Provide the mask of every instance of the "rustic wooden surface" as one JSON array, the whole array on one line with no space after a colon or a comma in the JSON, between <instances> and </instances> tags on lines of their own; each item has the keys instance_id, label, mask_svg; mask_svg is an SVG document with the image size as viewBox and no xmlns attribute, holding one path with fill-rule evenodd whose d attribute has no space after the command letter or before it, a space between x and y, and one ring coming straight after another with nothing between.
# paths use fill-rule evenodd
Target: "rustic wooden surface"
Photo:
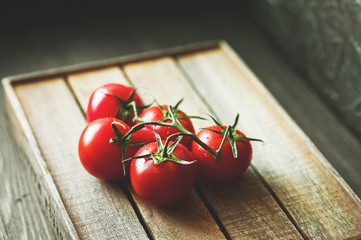
<instances>
[{"instance_id":1,"label":"rustic wooden surface","mask_svg":"<svg viewBox=\"0 0 361 240\"><path fill-rule=\"evenodd\" d=\"M217 188L210 186L203 192L202 185L198 190L207 200L221 222L228 236L235 239L255 239L261 236L265 238L273 238L296 239L300 236L292 224L265 187L263 187L260 180L251 169L245 180L231 186L223 186L223 192L233 192L233 194L225 195L217 192ZM185 74L174 59L170 57L166 57L153 60L131 64L127 64L123 67L124 71L133 84L140 89L144 89L143 96L152 93L156 97L160 104L169 103L174 104L184 97L184 101L180 107L185 112L190 115L201 115L212 111L197 93L194 89L193 85L188 82ZM258 196L257 200L250 198L244 197L242 190L248 187L253 187L251 195ZM210 124L208 121L197 121L193 121L195 129L206 127ZM259 221L263 219L266 221Z\"/></svg>"},{"instance_id":2,"label":"rustic wooden surface","mask_svg":"<svg viewBox=\"0 0 361 240\"><path fill-rule=\"evenodd\" d=\"M81 133L86 124L83 116L72 94L69 90L63 78L56 78L42 81L16 85L15 89L40 148L42 155L53 178L65 207L79 236L83 239L100 239L104 238L125 239L131 239L148 238L131 205L121 187L117 185L106 184L89 175L78 160L78 137ZM109 224L120 231L113 231L109 226ZM98 213L98 218L93 217L94 212Z\"/></svg>"},{"instance_id":3,"label":"rustic wooden surface","mask_svg":"<svg viewBox=\"0 0 361 240\"><path fill-rule=\"evenodd\" d=\"M200 198L194 190L191 193L190 200L185 204L171 210L154 207L138 198L132 190L130 192L144 221L151 236L157 239L190 239L194 238L201 239L226 239ZM89 98L95 87L99 86L108 82L120 83L126 85L132 85L126 77L119 67L106 67L108 68L92 71L88 71L78 74L78 73L68 76L69 82L83 109L86 109ZM165 74L163 78L158 74L158 78L148 76L147 80L149 84L144 86L141 81L138 86L146 88L150 85L156 86L156 80L165 82ZM159 94L160 99L166 99L163 92L155 92L148 88L148 93ZM168 78L173 75L167 76Z\"/></svg>"},{"instance_id":4,"label":"rustic wooden surface","mask_svg":"<svg viewBox=\"0 0 361 240\"><path fill-rule=\"evenodd\" d=\"M225 53L228 49L222 50L210 50L205 52L188 55L179 58L180 63L200 93L212 107L215 113L222 121L231 123L236 113L240 113L240 129L244 129L245 135L258 137L262 136L265 145L253 144L254 154L252 163L285 208L286 211L304 236L329 239L350 238L361 237L360 230L360 224L357 219L361 218L360 201L352 196L344 188L333 175L326 162L312 144L308 144L304 135L296 130L292 122L288 121L281 109L277 107L275 101L267 95L256 79L247 71L242 62L233 59ZM213 94L218 89L230 94L220 97ZM227 81L220 81L220 79L227 79Z\"/></svg>"},{"instance_id":5,"label":"rustic wooden surface","mask_svg":"<svg viewBox=\"0 0 361 240\"><path fill-rule=\"evenodd\" d=\"M0 46L1 54L0 77L73 64L149 50L173 46L191 42L220 38L224 38L231 44L306 133L358 194L361 193L360 161L361 149L360 143L339 120L322 100L316 91L306 84L304 79L297 74L274 46L253 24L244 20L239 12L230 11L224 12L210 11L200 16L190 12L185 20L182 14L174 13L167 15L163 13L150 17L146 14L134 15L91 17L81 20L70 18L61 22L53 22L51 26L41 22L26 28L21 27L3 30L3 35ZM29 180L28 166L21 161L25 156L16 145L8 120L3 92L1 88L0 113L0 167L2 187L0 189L0 236L6 239L47 239L54 234L51 224L45 217L36 198L32 193L32 186Z\"/></svg>"}]
</instances>

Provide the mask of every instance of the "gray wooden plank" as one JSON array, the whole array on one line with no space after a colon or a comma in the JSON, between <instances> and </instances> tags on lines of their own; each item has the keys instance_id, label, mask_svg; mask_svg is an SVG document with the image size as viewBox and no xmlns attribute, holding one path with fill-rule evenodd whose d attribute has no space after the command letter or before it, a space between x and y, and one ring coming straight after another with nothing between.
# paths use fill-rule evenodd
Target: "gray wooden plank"
<instances>
[{"instance_id":1,"label":"gray wooden plank","mask_svg":"<svg viewBox=\"0 0 361 240\"><path fill-rule=\"evenodd\" d=\"M7 234L5 226L1 218L0 219L0 239L4 240L8 240L9 239Z\"/></svg>"},{"instance_id":2,"label":"gray wooden plank","mask_svg":"<svg viewBox=\"0 0 361 240\"><path fill-rule=\"evenodd\" d=\"M219 186L200 184L198 191L207 201L221 223L230 238L235 239L259 239L260 237L264 239L301 239L302 237L267 189L266 189L261 180L251 168L246 176L239 181L233 181L233 184L226 184ZM164 57L146 61L123 65L124 71L135 87L143 90L138 92L142 98L147 97L151 93L162 104L175 104L179 99L185 98L179 109L190 115L201 115L213 110L209 108L208 102L203 102L201 96L197 94L193 86L188 81L186 76L178 66L175 60L170 57ZM200 121L194 120L192 122L196 130L210 125L209 121ZM208 51L199 51L198 54L203 54L207 55ZM224 97L224 92L220 91L218 96ZM207 88L206 83L202 87Z\"/></svg>"},{"instance_id":3,"label":"gray wooden plank","mask_svg":"<svg viewBox=\"0 0 361 240\"><path fill-rule=\"evenodd\" d=\"M37 187L34 182L31 167L26 163L27 157L17 145L15 141L7 115L5 104L3 97L3 90L1 87L0 102L0 177L0 232L4 231L1 226L3 223L5 238L6 236L10 239L49 239L53 237L55 233L50 222L43 211L36 195L35 187Z\"/></svg>"},{"instance_id":4,"label":"gray wooden plank","mask_svg":"<svg viewBox=\"0 0 361 240\"><path fill-rule=\"evenodd\" d=\"M20 84L13 87L22 105L47 168L50 173L59 193L60 197L54 196L48 201L62 201L67 212L62 214L68 214L80 239L148 239L147 235L126 195L119 184L108 184L90 175L83 167L78 156L78 143L79 137L86 124L82 113L64 79L56 78Z\"/></svg>"},{"instance_id":5,"label":"gray wooden plank","mask_svg":"<svg viewBox=\"0 0 361 240\"><path fill-rule=\"evenodd\" d=\"M252 165L256 167L260 174L286 211L304 235L313 238L337 239L344 238L356 238L361 236L361 231L359 223L361 219L361 202L349 189L329 165L313 144L285 113L274 99L265 89L244 64L226 47L221 50L211 50L201 54L192 54L179 57L180 64L198 91L207 101L214 111L225 124L231 123L237 111L240 115L239 127L246 135L263 139L266 145L262 146L252 144L254 150Z\"/></svg>"}]
</instances>

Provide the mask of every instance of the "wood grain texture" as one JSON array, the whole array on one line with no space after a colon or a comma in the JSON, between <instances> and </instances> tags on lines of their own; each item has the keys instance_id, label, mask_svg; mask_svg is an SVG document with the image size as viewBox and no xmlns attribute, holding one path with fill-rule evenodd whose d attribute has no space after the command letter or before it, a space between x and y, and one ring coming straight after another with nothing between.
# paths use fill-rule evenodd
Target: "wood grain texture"
<instances>
[{"instance_id":1,"label":"wood grain texture","mask_svg":"<svg viewBox=\"0 0 361 240\"><path fill-rule=\"evenodd\" d=\"M234 239L257 239L261 238L266 239L293 239L302 238L279 206L252 170L251 168L244 179L231 186L225 185L218 187L205 184L201 184L201 189L202 193L210 204L225 228L228 235ZM194 90L180 70L173 59L169 57L165 57L159 59L131 64L124 65L124 70L126 74L135 86L145 90L149 93L153 94L161 104L175 104L180 98L184 97L184 101L180 108L190 115L198 115L209 112L210 110ZM195 129L207 126L210 122L201 122L194 120ZM253 194L249 194L250 189Z\"/></svg>"},{"instance_id":2,"label":"wood grain texture","mask_svg":"<svg viewBox=\"0 0 361 240\"><path fill-rule=\"evenodd\" d=\"M221 120L226 123L231 123L236 113L240 112L241 117L239 126L248 136L260 138L265 141L265 145L253 144L254 152L253 164L257 169L305 236L317 239L334 239L357 238L361 236L361 212L360 201L354 194L350 194L350 188L344 186L343 181L339 181L338 176L315 147L296 125L279 106L263 86L240 60L233 59L222 50L218 49L204 53L179 57L179 62L199 92L210 104ZM211 92L220 92L220 88L223 94L221 98Z\"/></svg>"},{"instance_id":3,"label":"wood grain texture","mask_svg":"<svg viewBox=\"0 0 361 240\"><path fill-rule=\"evenodd\" d=\"M221 231L194 189L193 188L188 198L178 205L170 208L158 208L151 205L140 198L132 191L132 195L148 227L149 232L154 239L187 239L191 240L196 239L226 239Z\"/></svg>"},{"instance_id":4,"label":"wood grain texture","mask_svg":"<svg viewBox=\"0 0 361 240\"><path fill-rule=\"evenodd\" d=\"M0 239L4 240L8 240L8 238L9 240L8 235L6 231L5 225L3 223L2 219L0 219Z\"/></svg>"},{"instance_id":5,"label":"wood grain texture","mask_svg":"<svg viewBox=\"0 0 361 240\"><path fill-rule=\"evenodd\" d=\"M224 237L222 233L201 201L195 191L192 191L189 201L184 204L178 206L177 208L169 209L158 208L153 206L139 198L130 188L130 192L145 223L150 234L156 239L223 239ZM72 74L68 76L69 81L74 91L79 99L82 107L86 106L89 96L93 90L103 84L103 79L112 79L113 82L120 83L126 85L130 84L127 80L119 67L111 67L94 71L90 71L78 74ZM152 81L151 77L148 81Z\"/></svg>"},{"instance_id":6,"label":"wood grain texture","mask_svg":"<svg viewBox=\"0 0 361 240\"><path fill-rule=\"evenodd\" d=\"M47 212L42 203L39 199L43 197L39 193L39 187L38 182L34 180L36 175L32 166L29 162L29 158L22 147L18 146L14 138L14 135L22 139L23 143L27 138L24 136L22 126L16 118L13 108L9 106L6 108L0 108L0 111L7 110L7 114L6 119L11 121L2 121L0 125L0 142L5 143L0 149L0 153L9 153L5 158L0 157L0 180L2 184L0 191L0 215L5 227L9 239L31 239L52 238L56 233L53 225L46 216ZM7 104L10 101L7 94ZM27 141L28 148L30 147ZM11 102L16 105L14 101Z\"/></svg>"},{"instance_id":7,"label":"wood grain texture","mask_svg":"<svg viewBox=\"0 0 361 240\"><path fill-rule=\"evenodd\" d=\"M134 211L126 196L119 186L104 183L89 175L82 166L78 158L77 149L78 138L85 124L84 118L64 80L59 78L18 85L14 88L23 106L28 120L32 128L44 159L58 189L60 196L80 238L85 239L146 239L147 236Z\"/></svg>"},{"instance_id":8,"label":"wood grain texture","mask_svg":"<svg viewBox=\"0 0 361 240\"><path fill-rule=\"evenodd\" d=\"M125 85L130 85L122 72L118 66L112 66L108 67L102 68L95 70L89 71L85 71L78 73L71 74L66 77L74 93L84 112L86 111L90 96L94 90L102 85L109 83L117 83Z\"/></svg>"}]
</instances>

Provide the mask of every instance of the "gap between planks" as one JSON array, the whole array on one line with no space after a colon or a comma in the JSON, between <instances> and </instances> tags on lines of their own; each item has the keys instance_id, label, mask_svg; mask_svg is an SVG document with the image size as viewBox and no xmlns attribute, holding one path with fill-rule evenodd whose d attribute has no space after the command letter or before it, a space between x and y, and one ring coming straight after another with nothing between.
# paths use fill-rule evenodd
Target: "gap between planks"
<instances>
[{"instance_id":1,"label":"gap between planks","mask_svg":"<svg viewBox=\"0 0 361 240\"><path fill-rule=\"evenodd\" d=\"M221 239L225 238L200 198L193 189L188 200L184 204L180 205L176 208L168 209L164 209L152 206L140 199L130 188L129 193L130 200L136 203L135 209L139 212L142 220L145 224L145 228L151 236L157 239L190 239L194 238L201 239ZM89 98L94 89L103 84L112 82L127 85L133 85L119 67L108 67L107 69L79 73L68 76L69 85L73 88L74 93L79 100L81 106L85 109Z\"/></svg>"},{"instance_id":2,"label":"gap between planks","mask_svg":"<svg viewBox=\"0 0 361 240\"><path fill-rule=\"evenodd\" d=\"M246 129L250 135L263 138L266 143L265 147L256 146L255 150L259 153L254 159L253 164L266 182L269 187L276 195L280 202L306 237L317 238L360 238L360 230L361 211L357 200L339 180L330 166L323 163L326 161L311 142L281 108L259 81L239 59L232 56L229 49L222 48L199 53L180 56L178 60L200 93L207 98L223 121L230 122L235 113L234 107L244 117L241 122L242 128ZM229 94L223 94L221 100L213 95L209 95L209 91L215 91L221 89ZM252 115L248 114L252 108Z\"/></svg>"},{"instance_id":3,"label":"gap between planks","mask_svg":"<svg viewBox=\"0 0 361 240\"><path fill-rule=\"evenodd\" d=\"M250 167L258 177L262 183L272 196L279 206L283 211L292 223L293 225L305 240L309 238L300 227L284 205L282 203L269 185L262 176L253 165L251 163ZM172 57L179 70L180 70L194 90L203 102L208 108L217 121L222 122L219 117L213 110L206 100L205 96L201 95L199 91L196 86L193 82L191 78L179 62L176 55L172 56ZM200 190L200 193L209 206L210 209L212 207L211 206L206 199L206 198ZM222 224L221 222L218 224ZM214 212L213 208L212 211ZM218 220L218 215L217 218Z\"/></svg>"},{"instance_id":4,"label":"gap between planks","mask_svg":"<svg viewBox=\"0 0 361 240\"><path fill-rule=\"evenodd\" d=\"M99 181L89 175L83 168L78 158L77 149L78 139L82 130L85 126L85 120L77 104L63 78L55 78L20 84L14 87L33 131L37 142L41 150L42 155L58 189L62 201L74 225L78 235L82 239L107 239L111 238L122 239L146 239L147 237L130 203L120 187Z\"/></svg>"},{"instance_id":5,"label":"gap between planks","mask_svg":"<svg viewBox=\"0 0 361 240\"><path fill-rule=\"evenodd\" d=\"M111 66L106 68L112 70L105 72L100 69L99 71L93 70L92 74L88 74L88 71L83 71L79 73L72 75L68 75L64 77L67 85L78 105L85 118L88 103L91 94L95 89L99 87L99 79L102 79L101 83L102 85L110 83L121 83L127 85L125 81L129 82L117 71L118 67L116 66ZM123 192L127 197L133 208L149 239L154 239L150 232L140 211L134 200L130 191L126 183L123 182L121 183Z\"/></svg>"},{"instance_id":6,"label":"gap between planks","mask_svg":"<svg viewBox=\"0 0 361 240\"><path fill-rule=\"evenodd\" d=\"M200 188L204 193L208 201L217 214L229 236L233 238L257 238L262 235L265 238L301 238L296 230L275 201L251 170L244 176L249 181L240 181L232 186L222 185L217 188L206 185L201 185ZM209 112L208 108L194 91L192 87L182 73L180 72L172 58L166 57L154 60L131 64L127 64L122 67L135 86L142 86L148 89L148 91L155 95L160 103L171 103L175 104L180 98L186 97L180 108L190 115L197 115ZM252 188L253 192L259 193L252 196L245 196L241 194L248 191ZM199 123L194 122L195 128L202 127ZM260 210L262 213L253 211L253 208ZM260 220L267 219L267 223ZM250 185L250 189L245 189Z\"/></svg>"},{"instance_id":7,"label":"gap between planks","mask_svg":"<svg viewBox=\"0 0 361 240\"><path fill-rule=\"evenodd\" d=\"M287 223L288 219L284 214L272 197L257 178L254 173L244 176L250 181L242 181L246 183L242 185L236 184L236 189L242 192L253 191L256 189L262 194L255 194L251 197L241 196L234 193L234 186L226 188L225 195L230 197L221 200L217 198L213 201L214 205L223 201L229 214L223 214L222 220L228 222L226 227L228 235L234 238L250 237L257 238L261 235L268 238L301 238L297 235L297 231L293 226L291 222ZM130 66L135 65L125 65L124 67L128 77L133 80L134 87L139 87L140 93L143 97L146 92L152 92L162 102L176 102L181 96L175 96L171 94L171 89L157 88L155 81L160 80L159 73L156 69L162 73L162 81L174 88L174 83L178 81L184 86L188 86L186 90L183 89L179 94L184 94L193 99L197 103L190 108L186 110L194 110L198 105L199 109L189 114L196 114L208 112L208 108L204 106L195 93L189 87L187 81L174 64L173 59L166 59L164 68L163 63L157 60L138 63L136 65L140 64L140 66L150 62L150 71L145 71L142 79L140 79L136 76L130 76L126 69ZM218 189L211 188L208 194L214 197L224 186ZM273 219L271 224L263 222L262 217L265 213L267 220ZM96 75L91 72L88 75L96 81ZM222 214L221 210L224 206L218 204L218 213ZM84 98L83 106L85 106L90 94ZM257 213L253 212L253 208L258 209L262 213ZM182 85L175 88L178 90L182 89ZM190 101L187 97L185 102ZM230 223L228 218L233 219ZM115 71L114 68L108 71ZM104 70L105 74L110 73ZM164 96L164 92L169 93ZM249 189L244 189L249 185ZM231 201L235 198L237 201ZM155 61L155 65L151 64ZM117 71L117 75L121 74ZM191 104L187 104L189 108ZM288 226L287 230L284 226Z\"/></svg>"}]
</instances>

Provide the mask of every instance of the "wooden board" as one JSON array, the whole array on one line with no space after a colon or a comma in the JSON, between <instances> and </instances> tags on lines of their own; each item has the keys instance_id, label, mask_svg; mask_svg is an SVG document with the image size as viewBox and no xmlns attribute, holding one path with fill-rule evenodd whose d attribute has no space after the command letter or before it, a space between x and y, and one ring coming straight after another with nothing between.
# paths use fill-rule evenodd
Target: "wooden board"
<instances>
[{"instance_id":1,"label":"wooden board","mask_svg":"<svg viewBox=\"0 0 361 240\"><path fill-rule=\"evenodd\" d=\"M298 235L296 230L278 205L257 178L252 170L250 170L251 174L247 175L246 179L251 181L240 181L236 184L231 186L225 185L222 187L225 192L233 193L226 196L216 192L212 193L213 187L208 185L211 189L206 191L200 189L205 197L211 204L212 210L216 212L229 237L250 238L263 235L264 238L288 238L297 239ZM168 102L174 104L180 99L184 97L181 109L190 115L200 115L211 111L203 101L201 97L194 91L193 86L187 81L186 77L178 67L174 59L170 57L167 57L149 61L124 65L124 70L127 75L133 82L136 87L143 89L154 94L162 105ZM244 184L250 185L253 189L254 195L259 197L260 201L245 198L243 189L246 187ZM195 128L205 127L210 124L207 120L206 122L193 121ZM262 209L265 211L252 211L252 209ZM229 199L237 199L237 201L232 201L228 202Z\"/></svg>"},{"instance_id":2,"label":"wooden board","mask_svg":"<svg viewBox=\"0 0 361 240\"><path fill-rule=\"evenodd\" d=\"M194 238L199 239L223 239L224 237L222 233L205 206L202 201L198 196L195 191L192 191L190 199L187 204L183 205L176 209L172 209L172 211L151 206L147 203L138 198L134 192L130 190L130 192L133 197L142 216L151 236L157 239L173 239L171 238L182 239ZM119 67L112 67L93 71L88 71L85 73L73 74L69 75L68 79L71 86L83 109L86 109L89 97L94 90L100 83L103 84L111 82L120 83L126 85L131 85ZM163 220L167 218L167 222Z\"/></svg>"},{"instance_id":3,"label":"wooden board","mask_svg":"<svg viewBox=\"0 0 361 240\"><path fill-rule=\"evenodd\" d=\"M86 65L14 78L5 80L4 85L10 106L14 111L14 121L20 122L15 129L21 137L23 146L32 157L31 164L46 194L46 205L51 205L51 215L60 238L107 239L111 238L158 239L300 239L305 238L334 239L361 238L361 208L360 201L294 122L289 117L258 80L223 41L205 46L195 45L168 51L111 60L108 64L104 61ZM204 182L199 183L185 204L178 208L170 209L156 208L142 201L129 188L103 182L92 177L83 170L77 155L77 141L85 124L84 114L89 96L96 87L108 82L116 82L136 87L144 100L154 96L162 103L175 104L181 97L185 98L181 108L188 114L212 113L225 123L231 123L237 112L241 113L240 127L247 135L264 139L265 144L253 144L254 154L252 166L242 178L232 184L211 185ZM196 128L207 126L209 122L193 121Z\"/></svg>"}]
</instances>

